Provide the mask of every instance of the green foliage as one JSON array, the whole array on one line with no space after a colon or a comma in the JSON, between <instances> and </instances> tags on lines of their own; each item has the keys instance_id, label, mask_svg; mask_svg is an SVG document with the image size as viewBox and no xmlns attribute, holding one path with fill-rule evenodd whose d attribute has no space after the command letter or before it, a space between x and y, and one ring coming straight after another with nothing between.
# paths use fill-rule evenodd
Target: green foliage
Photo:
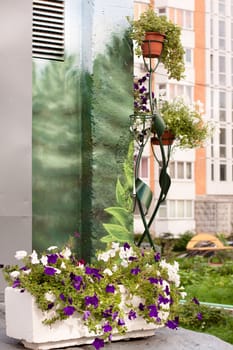
<instances>
[{"instance_id":1,"label":"green foliage","mask_svg":"<svg viewBox=\"0 0 233 350\"><path fill-rule=\"evenodd\" d=\"M193 148L198 147L202 147L207 138L211 136L213 129L210 123L203 120L202 110L198 104L190 105L186 104L182 98L177 98L172 101L160 101L159 106L160 111L162 118L163 118L167 128L174 134L176 141L176 145L181 148Z\"/></svg>"},{"instance_id":2,"label":"green foliage","mask_svg":"<svg viewBox=\"0 0 233 350\"><path fill-rule=\"evenodd\" d=\"M203 332L214 335L229 343L233 344L233 335L232 331L233 327L233 318L232 314L228 311L219 308L215 308L203 305L199 305L198 308L192 301L182 304L179 308L180 326L200 332ZM200 321L197 316L199 312L202 316L202 319Z\"/></svg>"},{"instance_id":3,"label":"green foliage","mask_svg":"<svg viewBox=\"0 0 233 350\"><path fill-rule=\"evenodd\" d=\"M117 179L116 190L116 201L118 206L106 208L105 211L112 216L110 223L104 223L103 226L108 234L101 239L102 242L133 242L133 232L132 221L133 217L132 208L132 197L131 197L133 182L133 170L132 163L134 146L132 141L129 146L128 154L123 166L124 172L124 181L121 182L119 178Z\"/></svg>"},{"instance_id":4,"label":"green foliage","mask_svg":"<svg viewBox=\"0 0 233 350\"><path fill-rule=\"evenodd\" d=\"M139 20L132 20L127 17L128 20L131 25L131 29L130 34L131 38L136 41L136 47L135 51L136 55L141 56L141 46L145 36L145 32L158 32L165 35L164 46L162 54L160 59L168 73L169 78L173 78L179 80L183 77L183 74L185 70L184 61L184 50L181 41L181 28L173 23L164 16L158 16L151 7L149 9L141 14Z\"/></svg>"},{"instance_id":5,"label":"green foliage","mask_svg":"<svg viewBox=\"0 0 233 350\"><path fill-rule=\"evenodd\" d=\"M193 232L188 231L183 234L177 239L176 238L175 243L173 247L173 251L178 252L182 252L186 251L186 247L188 242L190 241L194 234Z\"/></svg>"}]
</instances>

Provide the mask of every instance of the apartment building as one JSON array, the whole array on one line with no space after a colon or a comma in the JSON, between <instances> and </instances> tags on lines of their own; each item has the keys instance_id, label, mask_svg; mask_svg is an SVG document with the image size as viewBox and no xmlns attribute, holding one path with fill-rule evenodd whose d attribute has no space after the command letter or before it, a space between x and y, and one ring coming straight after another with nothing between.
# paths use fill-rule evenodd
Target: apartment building
<instances>
[{"instance_id":1,"label":"apartment building","mask_svg":"<svg viewBox=\"0 0 233 350\"><path fill-rule=\"evenodd\" d=\"M189 230L197 232L223 233L230 235L233 230L233 110L233 91L232 87L233 77L233 4L231 0L188 0L184 1L170 0L161 0L145 1L135 1L135 17L139 16L144 9L151 5L159 15L165 15L182 28L182 41L185 51L185 79L178 81L168 79L166 72L160 64L155 75L154 89L157 96L161 95L169 100L181 95L189 104L199 100L203 105L206 120L210 120L215 128L213 135L203 148L190 150L175 150L172 155L169 167L172 183L165 202L161 205L158 215L154 221L152 230L156 235L169 232L177 236ZM158 175L158 167L151 154L149 145L145 152L141 168L141 178L153 187L155 200L159 192ZM143 74L144 66L140 59L135 58L135 76ZM135 215L135 228L140 230L140 219Z\"/></svg>"}]
</instances>

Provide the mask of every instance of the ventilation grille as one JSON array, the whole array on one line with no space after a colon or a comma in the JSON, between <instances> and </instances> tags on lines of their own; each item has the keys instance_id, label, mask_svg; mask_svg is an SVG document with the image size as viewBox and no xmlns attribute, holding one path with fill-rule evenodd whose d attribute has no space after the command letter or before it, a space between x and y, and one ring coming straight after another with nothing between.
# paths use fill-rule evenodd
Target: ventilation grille
<instances>
[{"instance_id":1,"label":"ventilation grille","mask_svg":"<svg viewBox=\"0 0 233 350\"><path fill-rule=\"evenodd\" d=\"M63 61L64 59L64 0L33 0L33 44L32 53L33 57Z\"/></svg>"}]
</instances>

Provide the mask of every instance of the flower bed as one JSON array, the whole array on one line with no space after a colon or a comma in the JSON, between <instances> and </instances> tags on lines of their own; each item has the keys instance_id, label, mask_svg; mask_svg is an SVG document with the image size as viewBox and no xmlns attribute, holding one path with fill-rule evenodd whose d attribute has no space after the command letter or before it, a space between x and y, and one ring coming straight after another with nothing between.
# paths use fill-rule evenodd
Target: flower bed
<instances>
[{"instance_id":1,"label":"flower bed","mask_svg":"<svg viewBox=\"0 0 233 350\"><path fill-rule=\"evenodd\" d=\"M166 325L170 328L177 328L178 322L176 315L176 308L182 294L178 270L178 263L170 264L160 259L160 255L152 250L146 251L137 247L132 247L127 243L122 246L113 242L109 250L98 253L95 265L86 264L82 261L77 260L69 248L59 251L57 247L50 247L47 252L40 256L34 251L29 255L23 251L16 252L16 258L22 261L22 266L9 266L4 269L4 275L10 287L6 288L6 310L7 334L18 339L23 339L25 345L34 349L50 349L58 346L56 342L60 342L59 347L92 343L97 350L104 346L104 342L137 336L141 337L139 330L150 329L145 335L152 335L155 328ZM22 322L21 314L26 322ZM61 326L67 329L61 331Z\"/></svg>"}]
</instances>

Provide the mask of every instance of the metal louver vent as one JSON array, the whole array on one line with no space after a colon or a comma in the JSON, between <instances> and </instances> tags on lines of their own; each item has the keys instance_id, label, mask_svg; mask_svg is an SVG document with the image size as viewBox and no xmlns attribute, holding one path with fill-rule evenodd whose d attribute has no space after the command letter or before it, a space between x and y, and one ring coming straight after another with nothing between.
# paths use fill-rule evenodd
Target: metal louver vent
<instances>
[{"instance_id":1,"label":"metal louver vent","mask_svg":"<svg viewBox=\"0 0 233 350\"><path fill-rule=\"evenodd\" d=\"M42 58L56 60L64 60L64 0L33 0L33 44L32 53L33 57L38 58Z\"/></svg>"}]
</instances>

